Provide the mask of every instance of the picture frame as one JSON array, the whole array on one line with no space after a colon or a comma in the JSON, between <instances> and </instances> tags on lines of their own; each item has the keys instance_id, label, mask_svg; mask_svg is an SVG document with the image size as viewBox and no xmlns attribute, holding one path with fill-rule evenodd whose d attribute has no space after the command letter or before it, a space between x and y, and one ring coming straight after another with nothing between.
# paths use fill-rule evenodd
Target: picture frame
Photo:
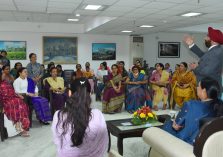
<instances>
[{"instance_id":1,"label":"picture frame","mask_svg":"<svg viewBox=\"0 0 223 157\"><path fill-rule=\"evenodd\" d=\"M158 57L161 58L180 58L180 42L158 42Z\"/></svg>"},{"instance_id":2,"label":"picture frame","mask_svg":"<svg viewBox=\"0 0 223 157\"><path fill-rule=\"evenodd\" d=\"M24 60L28 59L26 57L27 45L26 41L10 41L0 40L0 50L4 50L7 51L7 58L10 60Z\"/></svg>"},{"instance_id":3,"label":"picture frame","mask_svg":"<svg viewBox=\"0 0 223 157\"><path fill-rule=\"evenodd\" d=\"M92 43L92 60L116 60L116 43Z\"/></svg>"},{"instance_id":4,"label":"picture frame","mask_svg":"<svg viewBox=\"0 0 223 157\"><path fill-rule=\"evenodd\" d=\"M42 43L43 41L43 64L50 64L48 63L53 62L56 64L77 64L78 62L78 38L76 37L70 37L64 36L60 37L56 36L43 36Z\"/></svg>"}]
</instances>

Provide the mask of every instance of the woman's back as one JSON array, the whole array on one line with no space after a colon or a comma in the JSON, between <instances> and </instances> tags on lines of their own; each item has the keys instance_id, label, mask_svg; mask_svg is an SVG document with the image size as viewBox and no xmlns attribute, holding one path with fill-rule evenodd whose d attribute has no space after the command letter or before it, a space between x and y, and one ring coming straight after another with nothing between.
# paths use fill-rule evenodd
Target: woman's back
<instances>
[{"instance_id":1,"label":"woman's back","mask_svg":"<svg viewBox=\"0 0 223 157\"><path fill-rule=\"evenodd\" d=\"M63 121L57 125L58 121L58 113L61 118L62 116L62 112L58 111L55 114L53 120L52 127L54 143L56 144L58 152L58 157L103 157L106 151L106 149L108 145L108 136L106 124L102 112L97 109L92 109L91 112L91 117L87 129L86 127L85 135L83 141L83 143L77 147L71 147L73 144L71 140L71 126L69 126L69 128L67 132L64 136L60 136L63 131L62 126ZM66 119L66 115L63 115L63 120Z\"/></svg>"}]
</instances>

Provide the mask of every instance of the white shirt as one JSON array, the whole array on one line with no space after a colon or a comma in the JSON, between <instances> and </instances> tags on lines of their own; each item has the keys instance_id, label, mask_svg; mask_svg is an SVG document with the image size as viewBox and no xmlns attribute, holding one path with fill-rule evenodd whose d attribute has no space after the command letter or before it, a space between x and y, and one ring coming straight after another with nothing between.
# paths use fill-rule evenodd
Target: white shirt
<instances>
[{"instance_id":1,"label":"white shirt","mask_svg":"<svg viewBox=\"0 0 223 157\"><path fill-rule=\"evenodd\" d=\"M14 81L13 86L16 93L27 93L28 86L28 82L27 78L23 79L19 77ZM35 89L35 93L38 93L38 89L36 85Z\"/></svg>"},{"instance_id":2,"label":"white shirt","mask_svg":"<svg viewBox=\"0 0 223 157\"><path fill-rule=\"evenodd\" d=\"M100 78L102 78L102 80L99 79L98 82L98 83L102 83L103 81L103 77L104 75L108 75L108 70L98 70L97 73L97 77Z\"/></svg>"}]
</instances>

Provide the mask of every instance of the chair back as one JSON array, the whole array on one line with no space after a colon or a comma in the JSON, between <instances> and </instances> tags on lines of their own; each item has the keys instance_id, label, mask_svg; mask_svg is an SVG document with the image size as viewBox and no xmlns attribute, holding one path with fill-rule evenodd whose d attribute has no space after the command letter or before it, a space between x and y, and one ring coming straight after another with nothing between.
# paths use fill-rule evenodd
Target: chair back
<instances>
[{"instance_id":1,"label":"chair back","mask_svg":"<svg viewBox=\"0 0 223 157\"><path fill-rule=\"evenodd\" d=\"M219 117L217 118L216 118L212 120L211 120L203 125L198 136L197 136L195 140L194 149L193 151L196 157L202 157L202 154L204 147L205 144L207 148L206 142L207 142L209 137L210 137L214 134L220 131L221 133L223 130L223 117ZM211 150L213 151L217 151L218 147L216 147L215 150ZM223 147L223 145L221 142L221 147ZM223 154L221 155L219 156L223 156ZM223 135L218 135L221 136Z\"/></svg>"}]
</instances>

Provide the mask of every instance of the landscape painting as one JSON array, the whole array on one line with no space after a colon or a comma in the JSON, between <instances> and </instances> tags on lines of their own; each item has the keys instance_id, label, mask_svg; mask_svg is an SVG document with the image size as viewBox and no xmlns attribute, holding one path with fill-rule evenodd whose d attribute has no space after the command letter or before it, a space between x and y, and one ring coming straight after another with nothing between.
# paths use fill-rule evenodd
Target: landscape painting
<instances>
[{"instance_id":1,"label":"landscape painting","mask_svg":"<svg viewBox=\"0 0 223 157\"><path fill-rule=\"evenodd\" d=\"M78 47L77 42L77 37L58 37L48 36L44 36L43 39L43 60L44 64L50 64L48 63L53 62L56 64L77 64L77 59L78 55L77 50Z\"/></svg>"},{"instance_id":2,"label":"landscape painting","mask_svg":"<svg viewBox=\"0 0 223 157\"><path fill-rule=\"evenodd\" d=\"M116 58L116 43L93 43L92 46L92 60L115 60Z\"/></svg>"},{"instance_id":3,"label":"landscape painting","mask_svg":"<svg viewBox=\"0 0 223 157\"><path fill-rule=\"evenodd\" d=\"M10 60L26 60L26 41L0 41L0 50L4 50L7 51L7 58Z\"/></svg>"}]
</instances>

